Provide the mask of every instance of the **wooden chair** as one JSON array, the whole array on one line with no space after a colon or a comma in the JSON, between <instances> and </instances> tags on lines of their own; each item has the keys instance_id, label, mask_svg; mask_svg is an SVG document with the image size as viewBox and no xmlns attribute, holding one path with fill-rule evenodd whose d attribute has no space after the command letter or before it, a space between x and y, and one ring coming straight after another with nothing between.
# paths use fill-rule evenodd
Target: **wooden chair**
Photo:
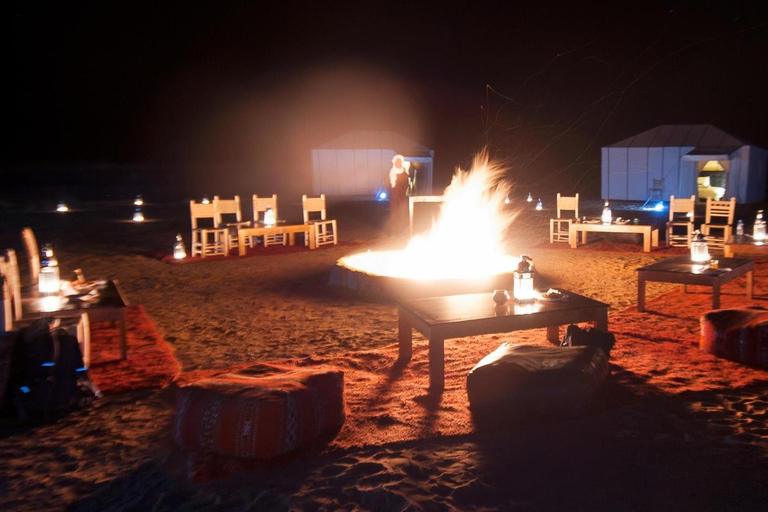
<instances>
[{"instance_id":1,"label":"wooden chair","mask_svg":"<svg viewBox=\"0 0 768 512\"><path fill-rule=\"evenodd\" d=\"M0 257L0 274L2 274L2 288L4 327L6 331L23 328L32 322L23 318L22 297L17 257L14 249L7 249L5 257ZM90 343L90 321L87 312L78 316L65 318L54 317L50 319L51 328L63 328L71 335L77 338L85 367L89 367L91 350Z\"/></svg>"},{"instance_id":2,"label":"wooden chair","mask_svg":"<svg viewBox=\"0 0 768 512\"><path fill-rule=\"evenodd\" d=\"M276 219L279 219L278 210L278 198L275 193L270 197L264 197L260 198L255 193L252 198L253 210L253 217L254 225L264 221L264 214L269 207L274 213ZM273 234L263 236L263 242L265 247L272 245L286 245L287 239L284 234ZM251 237L250 246L253 247L253 237Z\"/></svg>"},{"instance_id":3,"label":"wooden chair","mask_svg":"<svg viewBox=\"0 0 768 512\"><path fill-rule=\"evenodd\" d=\"M190 203L191 229L191 248L192 256L198 256L203 257L215 255L228 255L227 228L219 228L216 224L216 216L213 202L207 204L197 203L193 199ZM206 224L206 228L201 226L201 221Z\"/></svg>"},{"instance_id":4,"label":"wooden chair","mask_svg":"<svg viewBox=\"0 0 768 512\"><path fill-rule=\"evenodd\" d=\"M676 198L672 195L669 202L669 220L667 223L667 242L668 246L685 247L690 247L694 230L694 213L696 200L694 194L688 198ZM682 234L683 228L685 232Z\"/></svg>"},{"instance_id":5,"label":"wooden chair","mask_svg":"<svg viewBox=\"0 0 768 512\"><path fill-rule=\"evenodd\" d=\"M336 245L338 243L337 230L337 221L327 219L326 198L323 193L318 197L307 197L307 195L302 195L302 203L304 223L313 225L316 246L332 244ZM319 219L310 218L319 214ZM305 246L310 242L305 238Z\"/></svg>"},{"instance_id":6,"label":"wooden chair","mask_svg":"<svg viewBox=\"0 0 768 512\"><path fill-rule=\"evenodd\" d=\"M229 251L238 246L238 228L243 227L247 227L251 225L250 221L242 221L241 204L239 195L235 195L233 199L222 199L215 195L213 201L216 228L227 228L226 244L227 242L227 250ZM226 215L233 217L227 218L223 217Z\"/></svg>"},{"instance_id":7,"label":"wooden chair","mask_svg":"<svg viewBox=\"0 0 768 512\"><path fill-rule=\"evenodd\" d=\"M30 227L23 228L21 233L27 256L30 275L30 286L36 286L38 283L41 263L40 262L40 252L35 235Z\"/></svg>"},{"instance_id":8,"label":"wooden chair","mask_svg":"<svg viewBox=\"0 0 768 512\"><path fill-rule=\"evenodd\" d=\"M579 196L578 192L575 196L562 196L559 192L557 195L557 218L550 220L550 243L557 242L569 242L569 233L570 225L572 221L579 218ZM562 215L566 211L574 211L574 218L563 218Z\"/></svg>"},{"instance_id":9,"label":"wooden chair","mask_svg":"<svg viewBox=\"0 0 768 512\"><path fill-rule=\"evenodd\" d=\"M663 192L664 184L664 179L662 178L660 179L652 179L652 185L649 190L649 201L661 201Z\"/></svg>"},{"instance_id":10,"label":"wooden chair","mask_svg":"<svg viewBox=\"0 0 768 512\"><path fill-rule=\"evenodd\" d=\"M732 234L732 225L734 220L736 200L735 198L725 201L717 201L709 197L706 202L706 215L704 224L702 224L701 229L702 234L706 236L709 247L723 252L725 244Z\"/></svg>"}]
</instances>

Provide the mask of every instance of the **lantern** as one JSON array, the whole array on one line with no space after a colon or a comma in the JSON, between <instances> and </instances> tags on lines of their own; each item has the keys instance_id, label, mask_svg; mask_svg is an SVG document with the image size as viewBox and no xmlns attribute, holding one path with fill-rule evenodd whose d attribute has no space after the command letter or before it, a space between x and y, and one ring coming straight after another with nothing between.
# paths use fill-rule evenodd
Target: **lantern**
<instances>
[{"instance_id":1,"label":"lantern","mask_svg":"<svg viewBox=\"0 0 768 512\"><path fill-rule=\"evenodd\" d=\"M137 195L135 199L133 204L136 206L142 206L144 203L143 199L141 195Z\"/></svg>"},{"instance_id":2,"label":"lantern","mask_svg":"<svg viewBox=\"0 0 768 512\"><path fill-rule=\"evenodd\" d=\"M532 259L523 254L517 268L513 273L514 281L513 294L516 302L524 304L534 302L535 296Z\"/></svg>"},{"instance_id":3,"label":"lantern","mask_svg":"<svg viewBox=\"0 0 768 512\"><path fill-rule=\"evenodd\" d=\"M504 200L504 202L506 205L510 204L510 199L508 195L507 195Z\"/></svg>"},{"instance_id":4,"label":"lantern","mask_svg":"<svg viewBox=\"0 0 768 512\"><path fill-rule=\"evenodd\" d=\"M67 212L69 209L67 205L63 202L59 202L57 205L56 211L59 212Z\"/></svg>"},{"instance_id":5,"label":"lantern","mask_svg":"<svg viewBox=\"0 0 768 512\"><path fill-rule=\"evenodd\" d=\"M203 195L201 202L203 204L210 204L210 201L207 195Z\"/></svg>"},{"instance_id":6,"label":"lantern","mask_svg":"<svg viewBox=\"0 0 768 512\"><path fill-rule=\"evenodd\" d=\"M141 209L142 208L136 208L133 215L132 220L137 223L142 222L145 220L143 213Z\"/></svg>"},{"instance_id":7,"label":"lantern","mask_svg":"<svg viewBox=\"0 0 768 512\"><path fill-rule=\"evenodd\" d=\"M269 205L267 207L264 214L264 223L266 227L273 227L276 223L276 216L274 212Z\"/></svg>"},{"instance_id":8,"label":"lantern","mask_svg":"<svg viewBox=\"0 0 768 512\"><path fill-rule=\"evenodd\" d=\"M529 202L529 203L533 201L532 195L529 191L529 193L527 197L527 202Z\"/></svg>"},{"instance_id":9,"label":"lantern","mask_svg":"<svg viewBox=\"0 0 768 512\"><path fill-rule=\"evenodd\" d=\"M184 243L181 234L177 234L175 242L173 246L173 254L175 259L183 259L186 257L186 253Z\"/></svg>"},{"instance_id":10,"label":"lantern","mask_svg":"<svg viewBox=\"0 0 768 512\"><path fill-rule=\"evenodd\" d=\"M541 198L539 198L537 204L535 208L537 210L542 210L543 208L543 204Z\"/></svg>"},{"instance_id":11,"label":"lantern","mask_svg":"<svg viewBox=\"0 0 768 512\"><path fill-rule=\"evenodd\" d=\"M41 267L39 275L38 288L39 292L43 294L57 294L60 289L60 274L57 260L54 255L52 247L49 243L43 246L41 263Z\"/></svg>"},{"instance_id":12,"label":"lantern","mask_svg":"<svg viewBox=\"0 0 768 512\"><path fill-rule=\"evenodd\" d=\"M506 290L502 289L494 290L492 297L493 301L495 302L497 306L504 306L509 300L509 294Z\"/></svg>"},{"instance_id":13,"label":"lantern","mask_svg":"<svg viewBox=\"0 0 768 512\"><path fill-rule=\"evenodd\" d=\"M756 241L764 241L766 238L766 222L763 218L763 210L758 210L754 224L753 231L753 239Z\"/></svg>"},{"instance_id":14,"label":"lantern","mask_svg":"<svg viewBox=\"0 0 768 512\"><path fill-rule=\"evenodd\" d=\"M601 217L602 222L605 226L612 223L612 213L609 204L609 203L606 199L604 206Z\"/></svg>"},{"instance_id":15,"label":"lantern","mask_svg":"<svg viewBox=\"0 0 768 512\"><path fill-rule=\"evenodd\" d=\"M691 260L695 263L704 263L709 261L710 257L706 240L698 230L694 233L694 237L690 245L691 253Z\"/></svg>"}]
</instances>

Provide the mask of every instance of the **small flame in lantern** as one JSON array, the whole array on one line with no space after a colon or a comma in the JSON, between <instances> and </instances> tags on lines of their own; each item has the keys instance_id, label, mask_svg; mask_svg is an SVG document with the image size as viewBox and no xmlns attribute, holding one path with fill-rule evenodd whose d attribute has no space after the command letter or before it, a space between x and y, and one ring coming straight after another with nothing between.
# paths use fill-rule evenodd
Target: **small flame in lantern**
<instances>
[{"instance_id":1,"label":"small flame in lantern","mask_svg":"<svg viewBox=\"0 0 768 512\"><path fill-rule=\"evenodd\" d=\"M465 172L459 169L444 193L444 199L438 219L427 234L414 237L403 251L380 251L355 254L342 259L346 265L372 274L419 280L481 278L510 272L517 266L517 259L506 254L503 249L504 233L516 216L505 213L505 200L510 190L508 183L503 180L506 170L497 165L489 163L487 154L477 155L471 172ZM467 237L471 237L471 243L467 243Z\"/></svg>"},{"instance_id":2,"label":"small flame in lantern","mask_svg":"<svg viewBox=\"0 0 768 512\"><path fill-rule=\"evenodd\" d=\"M68 206L64 203L63 202L59 202L57 205L57 209L56 207L57 212L65 212L69 211L69 210Z\"/></svg>"}]
</instances>

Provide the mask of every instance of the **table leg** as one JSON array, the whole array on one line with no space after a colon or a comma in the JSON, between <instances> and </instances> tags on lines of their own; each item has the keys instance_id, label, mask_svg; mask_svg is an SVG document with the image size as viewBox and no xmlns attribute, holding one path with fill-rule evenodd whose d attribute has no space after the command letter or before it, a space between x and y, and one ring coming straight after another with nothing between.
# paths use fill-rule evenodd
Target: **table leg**
<instances>
[{"instance_id":1,"label":"table leg","mask_svg":"<svg viewBox=\"0 0 768 512\"><path fill-rule=\"evenodd\" d=\"M296 233L292 232L288 234L288 242L290 246L294 246L295 244L295 234ZM283 237L285 237L285 234L283 234Z\"/></svg>"},{"instance_id":2,"label":"table leg","mask_svg":"<svg viewBox=\"0 0 768 512\"><path fill-rule=\"evenodd\" d=\"M398 343L399 361L409 361L412 356L412 326L408 318L400 311L398 318Z\"/></svg>"},{"instance_id":3,"label":"table leg","mask_svg":"<svg viewBox=\"0 0 768 512\"><path fill-rule=\"evenodd\" d=\"M121 360L127 359L127 348L126 325L126 317L125 308L120 308L119 328L120 332L120 348Z\"/></svg>"},{"instance_id":4,"label":"table leg","mask_svg":"<svg viewBox=\"0 0 768 512\"><path fill-rule=\"evenodd\" d=\"M659 245L659 230L657 229L653 229L651 239L652 237L652 246L654 247L658 247Z\"/></svg>"},{"instance_id":5,"label":"table leg","mask_svg":"<svg viewBox=\"0 0 768 512\"><path fill-rule=\"evenodd\" d=\"M746 286L747 298L750 300L754 299L753 298L753 283L754 279L753 272L751 271L746 274Z\"/></svg>"},{"instance_id":6,"label":"table leg","mask_svg":"<svg viewBox=\"0 0 768 512\"><path fill-rule=\"evenodd\" d=\"M547 326L547 340L556 345L560 346L559 331L559 326L555 325L556 326Z\"/></svg>"},{"instance_id":7,"label":"table leg","mask_svg":"<svg viewBox=\"0 0 768 512\"><path fill-rule=\"evenodd\" d=\"M720 307L720 287L719 283L715 283L714 285L713 283L712 301L713 305L713 309L719 309Z\"/></svg>"},{"instance_id":8,"label":"table leg","mask_svg":"<svg viewBox=\"0 0 768 512\"><path fill-rule=\"evenodd\" d=\"M238 255L241 256L245 256L246 254L246 250L245 237L241 235L238 238Z\"/></svg>"},{"instance_id":9,"label":"table leg","mask_svg":"<svg viewBox=\"0 0 768 512\"><path fill-rule=\"evenodd\" d=\"M638 287L637 308L639 312L643 312L645 309L645 304L646 282L644 277L641 272L638 275Z\"/></svg>"},{"instance_id":10,"label":"table leg","mask_svg":"<svg viewBox=\"0 0 768 512\"><path fill-rule=\"evenodd\" d=\"M575 228L575 226L571 225L569 229L569 242L570 246L572 249L576 249L578 244L578 232Z\"/></svg>"},{"instance_id":11,"label":"table leg","mask_svg":"<svg viewBox=\"0 0 768 512\"><path fill-rule=\"evenodd\" d=\"M650 252L651 248L651 229L649 228L644 231L643 236L643 251L646 252Z\"/></svg>"},{"instance_id":12,"label":"table leg","mask_svg":"<svg viewBox=\"0 0 768 512\"><path fill-rule=\"evenodd\" d=\"M429 338L429 388L433 391L442 391L444 388L444 339L440 338Z\"/></svg>"},{"instance_id":13,"label":"table leg","mask_svg":"<svg viewBox=\"0 0 768 512\"><path fill-rule=\"evenodd\" d=\"M582 231L582 245L586 245L587 243L587 235L588 235L587 231Z\"/></svg>"},{"instance_id":14,"label":"table leg","mask_svg":"<svg viewBox=\"0 0 768 512\"><path fill-rule=\"evenodd\" d=\"M315 231L314 226L310 225L307 232L309 236L309 246L310 250L312 250L316 249L316 242Z\"/></svg>"},{"instance_id":15,"label":"table leg","mask_svg":"<svg viewBox=\"0 0 768 512\"><path fill-rule=\"evenodd\" d=\"M724 257L729 258L733 257L733 251L732 253L731 248L729 245L725 245L724 248Z\"/></svg>"}]
</instances>

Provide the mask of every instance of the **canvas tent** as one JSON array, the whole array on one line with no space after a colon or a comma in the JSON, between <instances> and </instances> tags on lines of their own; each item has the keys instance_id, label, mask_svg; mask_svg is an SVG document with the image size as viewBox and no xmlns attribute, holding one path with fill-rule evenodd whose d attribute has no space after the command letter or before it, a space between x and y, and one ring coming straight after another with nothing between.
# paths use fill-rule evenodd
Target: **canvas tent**
<instances>
[{"instance_id":1,"label":"canvas tent","mask_svg":"<svg viewBox=\"0 0 768 512\"><path fill-rule=\"evenodd\" d=\"M311 151L313 188L313 195L325 194L332 195L372 197L386 185L394 154L402 154L417 170L417 179L416 194L431 194L434 151L399 134L389 131L352 131L330 141Z\"/></svg>"},{"instance_id":2,"label":"canvas tent","mask_svg":"<svg viewBox=\"0 0 768 512\"><path fill-rule=\"evenodd\" d=\"M660 197L667 200L671 194L681 198L694 195L702 201L708 197L729 199L734 196L739 203L757 202L764 199L766 190L766 167L768 160L768 152L729 134L711 125L662 125L629 138L602 148L602 178L601 189L603 198L645 201L650 197L654 188L661 188Z\"/></svg>"}]
</instances>

